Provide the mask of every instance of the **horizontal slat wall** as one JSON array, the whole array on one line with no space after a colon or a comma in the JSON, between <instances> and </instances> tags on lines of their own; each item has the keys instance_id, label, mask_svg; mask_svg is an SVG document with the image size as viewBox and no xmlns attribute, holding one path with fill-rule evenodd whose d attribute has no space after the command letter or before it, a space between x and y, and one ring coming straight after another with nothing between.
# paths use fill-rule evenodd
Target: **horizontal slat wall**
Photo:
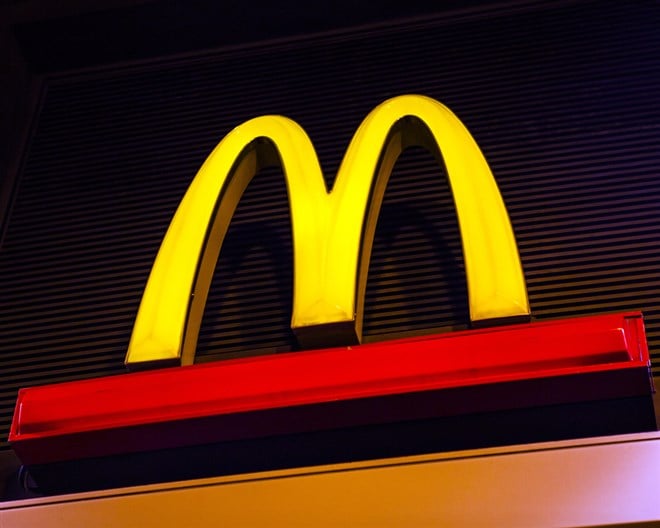
<instances>
[{"instance_id":1,"label":"horizontal slat wall","mask_svg":"<svg viewBox=\"0 0 660 528\"><path fill-rule=\"evenodd\" d=\"M488 159L506 201L519 244L534 316L539 319L635 309L644 310L655 373L660 373L660 187L658 169L660 158L660 35L657 2L545 2L525 10L472 11L408 23L194 57L49 79L39 119L28 152L0 257L1 304L0 447L4 447L18 387L123 373L123 359L144 283L166 227L191 178L213 147L232 127L253 116L270 113L287 114L306 128L317 149L326 174L330 180L358 123L378 102L401 93L425 93L445 103L467 124ZM425 151L411 150L397 163L378 224L367 289L365 335L369 340L467 325L465 283L454 210L442 171ZM240 205L221 255L200 334L198 361L286 350L296 347L288 326L291 306L291 240L283 177L274 169L257 176Z\"/></svg>"}]
</instances>

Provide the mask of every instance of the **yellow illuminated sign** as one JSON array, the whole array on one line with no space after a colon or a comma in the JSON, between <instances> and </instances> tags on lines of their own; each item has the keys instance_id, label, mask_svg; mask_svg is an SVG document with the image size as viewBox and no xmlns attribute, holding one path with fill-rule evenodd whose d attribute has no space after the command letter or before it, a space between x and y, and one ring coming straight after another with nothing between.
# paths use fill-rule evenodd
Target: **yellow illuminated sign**
<instances>
[{"instance_id":1,"label":"yellow illuminated sign","mask_svg":"<svg viewBox=\"0 0 660 528\"><path fill-rule=\"evenodd\" d=\"M403 95L382 103L365 118L349 145L331 191L327 191L314 147L303 129L296 122L281 116L263 116L248 121L231 131L212 152L195 177L178 208L158 252L139 308L126 359L127 366L135 366L157 362L192 363L206 298L223 239L240 198L256 172L267 166L280 165L285 175L291 215L294 256L294 279L292 327L302 342L319 335L340 332L348 344L360 339L365 289L373 238L383 195L393 167L400 153L409 146L423 146L435 155L440 164L444 160L458 216L466 268L471 321L476 322L529 315L529 305L521 264L509 218L494 178L476 142L458 118L438 101L419 95Z\"/></svg>"}]
</instances>

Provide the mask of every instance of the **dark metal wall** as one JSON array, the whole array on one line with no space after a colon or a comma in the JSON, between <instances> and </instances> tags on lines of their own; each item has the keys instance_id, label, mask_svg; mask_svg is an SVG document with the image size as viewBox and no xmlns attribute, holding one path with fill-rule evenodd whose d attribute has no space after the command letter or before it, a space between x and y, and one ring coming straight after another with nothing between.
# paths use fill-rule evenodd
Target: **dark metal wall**
<instances>
[{"instance_id":1,"label":"dark metal wall","mask_svg":"<svg viewBox=\"0 0 660 528\"><path fill-rule=\"evenodd\" d=\"M658 169L660 138L660 32L658 3L640 2L560 2L516 9L477 10L235 49L47 78L40 112L28 147L0 253L0 448L4 448L16 394L20 387L124 372L123 360L142 290L161 239L180 198L207 154L230 129L253 116L277 112L297 120L311 136L329 181L335 173L347 144L362 118L383 99L403 93L423 93L444 102L464 121L485 153L502 191L518 240L534 316L538 319L641 309L645 314L655 373L660 375L660 188ZM365 333L367 340L466 326L467 310L460 244L452 202L442 171L426 152L413 150L402 155L387 192L378 226L367 291ZM240 205L221 255L201 331L197 361L295 349L289 326L291 299L291 243L284 180L275 170L258 175Z\"/></svg>"}]
</instances>

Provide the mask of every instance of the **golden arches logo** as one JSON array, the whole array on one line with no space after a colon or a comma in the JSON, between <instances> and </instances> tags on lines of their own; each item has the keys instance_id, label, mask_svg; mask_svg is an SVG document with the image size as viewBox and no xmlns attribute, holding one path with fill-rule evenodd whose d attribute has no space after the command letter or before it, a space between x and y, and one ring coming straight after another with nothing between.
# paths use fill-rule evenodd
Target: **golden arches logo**
<instances>
[{"instance_id":1,"label":"golden arches logo","mask_svg":"<svg viewBox=\"0 0 660 528\"><path fill-rule=\"evenodd\" d=\"M294 279L292 328L303 342L310 336L331 331L347 334L355 341L360 339L366 281L374 233L383 195L393 167L400 153L409 146L423 146L436 156L440 164L444 160L458 216L467 276L470 316L473 322L530 315L529 304L515 237L500 192L481 151L467 129L449 109L433 99L417 95L404 95L389 100L376 107L360 125L347 149L332 190L328 193L313 145L301 126L282 116L265 116L252 119L234 129L218 144L198 172L180 204L161 245L145 289L125 359L128 366L160 362L189 364L193 362L201 319L216 262L231 219L245 188L261 168L281 164L286 180L291 217L294 252Z\"/></svg>"}]
</instances>

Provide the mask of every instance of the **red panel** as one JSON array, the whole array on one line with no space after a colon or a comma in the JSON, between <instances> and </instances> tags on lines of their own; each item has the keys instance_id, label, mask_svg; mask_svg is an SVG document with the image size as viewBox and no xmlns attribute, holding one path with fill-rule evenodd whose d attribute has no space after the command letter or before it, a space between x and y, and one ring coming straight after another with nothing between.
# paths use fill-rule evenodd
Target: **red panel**
<instances>
[{"instance_id":1,"label":"red panel","mask_svg":"<svg viewBox=\"0 0 660 528\"><path fill-rule=\"evenodd\" d=\"M576 400L637 396L653 391L649 375L628 375L635 369L648 373L649 359L641 314L634 313L590 317L459 332L350 347L264 356L183 367L178 367L20 390L9 439L23 463L31 464L250 437L289 432L291 428L298 430L347 426L348 414L337 411L337 415L314 420L314 405L335 409L366 408L358 403L406 394L433 395L456 388L500 385L542 378L565 378L570 382L566 394L532 394L528 387L511 401L502 401L499 408L565 402L568 397ZM608 373L606 386L581 386L583 379L595 380L593 373ZM368 415L350 418L351 424L369 423L375 418ZM447 415L458 411L439 407L432 412ZM623 382L612 385L612 375L619 371ZM499 402L488 402L487 408L497 408ZM381 413L377 420L388 420L386 413ZM457 412L484 410L472 407ZM392 413L392 421L403 418Z\"/></svg>"}]
</instances>

